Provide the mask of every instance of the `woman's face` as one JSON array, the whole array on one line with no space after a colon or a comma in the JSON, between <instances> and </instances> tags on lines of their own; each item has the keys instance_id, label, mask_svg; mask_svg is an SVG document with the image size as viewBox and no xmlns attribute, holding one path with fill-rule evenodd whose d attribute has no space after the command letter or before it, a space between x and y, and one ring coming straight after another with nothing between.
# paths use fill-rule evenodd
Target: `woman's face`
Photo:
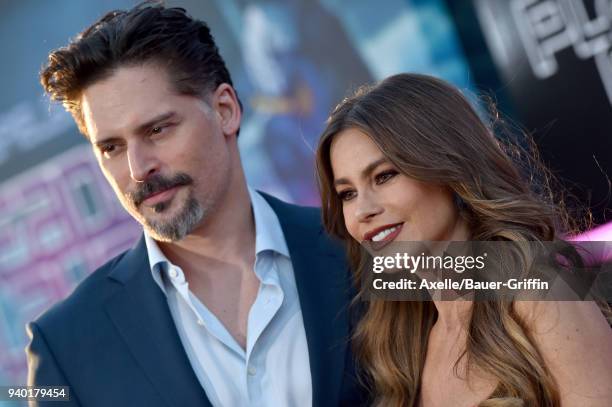
<instances>
[{"instance_id":1,"label":"woman's face","mask_svg":"<svg viewBox=\"0 0 612 407\"><path fill-rule=\"evenodd\" d=\"M357 129L351 128L338 133L332 142L330 150L331 162L334 178L334 186L343 206L343 215L349 234L360 243L371 241L379 248L393 241L423 241L464 240L468 237L466 227L453 201L453 195L449 188L420 182L402 174L389 162L369 136Z\"/></svg>"}]
</instances>

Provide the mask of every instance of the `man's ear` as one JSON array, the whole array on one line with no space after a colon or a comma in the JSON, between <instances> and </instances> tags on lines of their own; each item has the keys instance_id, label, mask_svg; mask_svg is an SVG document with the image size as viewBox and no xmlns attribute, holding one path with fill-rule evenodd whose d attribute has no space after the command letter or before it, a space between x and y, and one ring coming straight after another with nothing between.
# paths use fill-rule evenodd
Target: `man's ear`
<instances>
[{"instance_id":1,"label":"man's ear","mask_svg":"<svg viewBox=\"0 0 612 407\"><path fill-rule=\"evenodd\" d=\"M213 94L211 99L213 110L219 115L221 128L225 136L231 136L236 135L240 127L241 117L241 113L239 104L236 93L232 86L223 82L217 88Z\"/></svg>"}]
</instances>

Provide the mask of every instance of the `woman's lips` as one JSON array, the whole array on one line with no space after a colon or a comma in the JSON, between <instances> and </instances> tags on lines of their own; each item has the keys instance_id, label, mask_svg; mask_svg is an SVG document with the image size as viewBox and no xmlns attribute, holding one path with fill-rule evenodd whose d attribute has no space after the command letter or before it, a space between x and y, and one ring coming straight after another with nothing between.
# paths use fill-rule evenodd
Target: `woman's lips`
<instances>
[{"instance_id":1,"label":"woman's lips","mask_svg":"<svg viewBox=\"0 0 612 407\"><path fill-rule=\"evenodd\" d=\"M168 200L172 198L176 193L179 187L180 186L176 186L171 188L154 194L145 199L142 203L146 206L153 206L157 204Z\"/></svg>"},{"instance_id":2,"label":"woman's lips","mask_svg":"<svg viewBox=\"0 0 612 407\"><path fill-rule=\"evenodd\" d=\"M367 243L374 250L379 250L381 249L390 243L398 236L401 231L403 227L403 223L392 226L396 229L381 240L377 241L368 240Z\"/></svg>"}]
</instances>

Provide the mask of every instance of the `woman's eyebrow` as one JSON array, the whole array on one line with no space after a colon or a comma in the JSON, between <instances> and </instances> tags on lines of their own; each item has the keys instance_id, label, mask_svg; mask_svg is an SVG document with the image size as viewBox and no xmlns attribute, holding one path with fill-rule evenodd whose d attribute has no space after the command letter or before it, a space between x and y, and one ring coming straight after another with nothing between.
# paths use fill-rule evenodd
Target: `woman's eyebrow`
<instances>
[{"instance_id":1,"label":"woman's eyebrow","mask_svg":"<svg viewBox=\"0 0 612 407\"><path fill-rule=\"evenodd\" d=\"M376 160L369 164L362 170L361 175L362 178L366 178L370 176L373 171L380 165L388 161L386 157L381 157L380 159ZM339 178L334 181L334 187L342 184L350 184L350 181L346 178Z\"/></svg>"}]
</instances>

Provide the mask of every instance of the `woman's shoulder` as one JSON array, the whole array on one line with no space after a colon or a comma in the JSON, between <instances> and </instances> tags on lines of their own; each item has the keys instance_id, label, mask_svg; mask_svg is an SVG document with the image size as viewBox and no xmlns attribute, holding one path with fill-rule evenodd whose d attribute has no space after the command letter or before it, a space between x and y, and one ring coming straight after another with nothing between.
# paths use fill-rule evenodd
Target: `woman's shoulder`
<instances>
[{"instance_id":1,"label":"woman's shoulder","mask_svg":"<svg viewBox=\"0 0 612 407\"><path fill-rule=\"evenodd\" d=\"M551 373L556 380L561 393L562 405L574 405L607 406L612 405L612 329L600 308L594 301L517 301L514 308L527 329Z\"/></svg>"}]
</instances>

